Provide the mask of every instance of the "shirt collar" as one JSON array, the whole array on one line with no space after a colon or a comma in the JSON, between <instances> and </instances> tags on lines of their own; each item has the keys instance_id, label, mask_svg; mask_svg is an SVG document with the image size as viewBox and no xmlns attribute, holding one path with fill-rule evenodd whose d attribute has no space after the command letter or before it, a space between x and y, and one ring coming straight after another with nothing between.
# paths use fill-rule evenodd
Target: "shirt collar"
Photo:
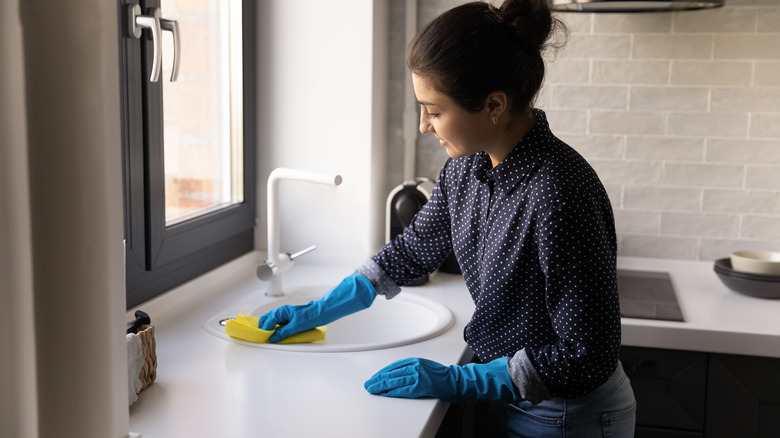
<instances>
[{"instance_id":1,"label":"shirt collar","mask_svg":"<svg viewBox=\"0 0 780 438\"><path fill-rule=\"evenodd\" d=\"M538 165L539 157L538 151L547 142L541 141L543 137L552 137L545 113L539 109L532 109L533 115L536 122L532 128L510 152L494 169L487 153L480 151L477 155L473 172L476 179L483 183L493 182L496 189L508 194L529 174L532 169Z\"/></svg>"}]
</instances>

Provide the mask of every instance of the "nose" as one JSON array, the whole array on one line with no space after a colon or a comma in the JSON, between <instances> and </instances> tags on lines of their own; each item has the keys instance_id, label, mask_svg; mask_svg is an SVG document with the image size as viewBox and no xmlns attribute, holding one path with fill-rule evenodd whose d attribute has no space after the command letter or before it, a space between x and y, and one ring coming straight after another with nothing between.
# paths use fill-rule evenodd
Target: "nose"
<instances>
[{"instance_id":1,"label":"nose","mask_svg":"<svg viewBox=\"0 0 780 438\"><path fill-rule=\"evenodd\" d=\"M432 126L429 121L428 115L424 107L421 109L420 118L419 129L422 134L429 132L433 132Z\"/></svg>"}]
</instances>

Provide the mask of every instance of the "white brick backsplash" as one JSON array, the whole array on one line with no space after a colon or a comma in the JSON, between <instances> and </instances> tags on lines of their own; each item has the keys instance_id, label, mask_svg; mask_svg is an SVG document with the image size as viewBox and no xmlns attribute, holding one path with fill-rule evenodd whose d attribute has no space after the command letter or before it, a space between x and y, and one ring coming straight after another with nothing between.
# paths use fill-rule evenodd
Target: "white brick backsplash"
<instances>
[{"instance_id":1,"label":"white brick backsplash","mask_svg":"<svg viewBox=\"0 0 780 438\"><path fill-rule=\"evenodd\" d=\"M698 240L694 238L687 238L618 234L619 251L622 255L629 256L674 259L696 259L698 254Z\"/></svg>"},{"instance_id":2,"label":"white brick backsplash","mask_svg":"<svg viewBox=\"0 0 780 438\"><path fill-rule=\"evenodd\" d=\"M633 110L683 110L706 111L709 97L708 89L701 88L662 87L631 87L630 108Z\"/></svg>"},{"instance_id":3,"label":"white brick backsplash","mask_svg":"<svg viewBox=\"0 0 780 438\"><path fill-rule=\"evenodd\" d=\"M747 188L760 188L780 190L780 166L768 167L770 166L748 166L747 169L746 184Z\"/></svg>"},{"instance_id":4,"label":"white brick backsplash","mask_svg":"<svg viewBox=\"0 0 780 438\"><path fill-rule=\"evenodd\" d=\"M776 141L746 140L742 139L736 140L711 139L708 142L706 150L706 161L713 162L752 163L776 163L780 164L780 140Z\"/></svg>"},{"instance_id":5,"label":"white brick backsplash","mask_svg":"<svg viewBox=\"0 0 780 438\"><path fill-rule=\"evenodd\" d=\"M546 112L549 124L553 132L564 134L565 133L582 133L586 132L587 122L587 111L547 109Z\"/></svg>"},{"instance_id":6,"label":"white brick backsplash","mask_svg":"<svg viewBox=\"0 0 780 438\"><path fill-rule=\"evenodd\" d=\"M566 47L561 53L562 56L573 58L628 58L630 53L630 36L626 35L577 35L570 38Z\"/></svg>"},{"instance_id":7,"label":"white brick backsplash","mask_svg":"<svg viewBox=\"0 0 780 438\"><path fill-rule=\"evenodd\" d=\"M670 62L665 60L658 61L654 60L647 61L625 60L594 60L592 70L592 79L593 83L607 84L666 84L669 80L669 70Z\"/></svg>"},{"instance_id":8,"label":"white brick backsplash","mask_svg":"<svg viewBox=\"0 0 780 438\"><path fill-rule=\"evenodd\" d=\"M751 84L753 68L752 62L746 61L689 61L677 60L672 62L671 73L671 83L683 85L736 85L747 86Z\"/></svg>"},{"instance_id":9,"label":"white brick backsplash","mask_svg":"<svg viewBox=\"0 0 780 438\"><path fill-rule=\"evenodd\" d=\"M702 161L704 154L704 147L705 141L701 139L662 137L637 137L631 136L627 138L626 153L626 159L656 160L691 161Z\"/></svg>"},{"instance_id":10,"label":"white brick backsplash","mask_svg":"<svg viewBox=\"0 0 780 438\"><path fill-rule=\"evenodd\" d=\"M638 32L643 33L657 33L661 32L666 33L671 31L672 19L672 14L594 14L594 22L593 31L596 33L634 33Z\"/></svg>"},{"instance_id":11,"label":"white brick backsplash","mask_svg":"<svg viewBox=\"0 0 780 438\"><path fill-rule=\"evenodd\" d=\"M623 207L637 209L677 210L700 211L700 203L701 191L697 189L683 188L675 188L655 186L624 186Z\"/></svg>"},{"instance_id":12,"label":"white brick backsplash","mask_svg":"<svg viewBox=\"0 0 780 438\"><path fill-rule=\"evenodd\" d=\"M777 0L728 0L729 7L732 6L777 6Z\"/></svg>"},{"instance_id":13,"label":"white brick backsplash","mask_svg":"<svg viewBox=\"0 0 780 438\"><path fill-rule=\"evenodd\" d=\"M590 114L590 132L596 133L627 134L659 135L664 133L665 119L664 114L655 112L634 112L593 110Z\"/></svg>"},{"instance_id":14,"label":"white brick backsplash","mask_svg":"<svg viewBox=\"0 0 780 438\"><path fill-rule=\"evenodd\" d=\"M669 129L668 133L672 135L706 137L710 136L723 137L744 137L747 135L748 119L748 115L737 113L730 114L718 113L673 113L669 115Z\"/></svg>"},{"instance_id":15,"label":"white brick backsplash","mask_svg":"<svg viewBox=\"0 0 780 438\"><path fill-rule=\"evenodd\" d=\"M702 187L742 187L744 178L744 166L735 165L698 164L676 163L666 163L664 169L664 174L663 183L668 185Z\"/></svg>"},{"instance_id":16,"label":"white brick backsplash","mask_svg":"<svg viewBox=\"0 0 780 438\"><path fill-rule=\"evenodd\" d=\"M549 87L543 87L537 95L533 103L534 107L539 108L546 108L550 107L551 96L551 92Z\"/></svg>"},{"instance_id":17,"label":"white brick backsplash","mask_svg":"<svg viewBox=\"0 0 780 438\"><path fill-rule=\"evenodd\" d=\"M657 184L661 182L662 172L660 163L646 162L638 162L591 160L590 164L596 171L602 182L614 183L618 182L628 184Z\"/></svg>"},{"instance_id":18,"label":"white brick backsplash","mask_svg":"<svg viewBox=\"0 0 780 438\"><path fill-rule=\"evenodd\" d=\"M547 68L544 87L535 104L545 110L553 132L584 156L596 170L612 202L618 233L620 255L712 260L725 257L735 249L780 249L780 0L727 0L724 8L661 14L557 14L569 27L569 42L563 51L545 53ZM406 72L403 65L390 71L388 135L400 138L389 145L402 145L401 113ZM417 174L434 179L447 155L431 135L419 144ZM420 25L465 0L420 0ZM392 39L391 62L402 63L406 45L401 37ZM387 169L395 187L402 165L395 147L387 158L397 170ZM398 8L402 2L390 2L391 8Z\"/></svg>"},{"instance_id":19,"label":"white brick backsplash","mask_svg":"<svg viewBox=\"0 0 780 438\"><path fill-rule=\"evenodd\" d=\"M628 100L628 87L614 87L604 86L600 87L572 86L552 86L552 105L559 108L581 108L626 109Z\"/></svg>"},{"instance_id":20,"label":"white brick backsplash","mask_svg":"<svg viewBox=\"0 0 780 438\"><path fill-rule=\"evenodd\" d=\"M731 88L719 89L712 89L711 108L712 111L726 111L765 112L780 112L780 88L776 89L729 89Z\"/></svg>"},{"instance_id":21,"label":"white brick backsplash","mask_svg":"<svg viewBox=\"0 0 780 438\"><path fill-rule=\"evenodd\" d=\"M754 84L757 86L780 86L780 62L755 62L755 69Z\"/></svg>"},{"instance_id":22,"label":"white brick backsplash","mask_svg":"<svg viewBox=\"0 0 780 438\"><path fill-rule=\"evenodd\" d=\"M613 184L606 183L604 186L614 210L622 207L622 198L623 186L617 184Z\"/></svg>"},{"instance_id":23,"label":"white brick backsplash","mask_svg":"<svg viewBox=\"0 0 780 438\"><path fill-rule=\"evenodd\" d=\"M761 191L729 190L705 189L703 193L703 211L741 213L780 214L780 197L777 192Z\"/></svg>"},{"instance_id":24,"label":"white brick backsplash","mask_svg":"<svg viewBox=\"0 0 780 438\"><path fill-rule=\"evenodd\" d=\"M592 28L593 14L571 13L561 12L556 14L556 17L565 23L569 32L573 34L578 33L590 33Z\"/></svg>"},{"instance_id":25,"label":"white brick backsplash","mask_svg":"<svg viewBox=\"0 0 780 438\"><path fill-rule=\"evenodd\" d=\"M742 236L749 238L774 239L780 239L780 216L744 216L742 223Z\"/></svg>"},{"instance_id":26,"label":"white brick backsplash","mask_svg":"<svg viewBox=\"0 0 780 438\"><path fill-rule=\"evenodd\" d=\"M700 236L727 236L737 237L739 229L739 215L710 214L700 213L665 213L661 215L661 234Z\"/></svg>"},{"instance_id":27,"label":"white brick backsplash","mask_svg":"<svg viewBox=\"0 0 780 438\"><path fill-rule=\"evenodd\" d=\"M635 35L632 53L634 58L638 58L707 59L711 58L713 39L711 36L694 35Z\"/></svg>"},{"instance_id":28,"label":"white brick backsplash","mask_svg":"<svg viewBox=\"0 0 780 438\"><path fill-rule=\"evenodd\" d=\"M616 210L614 213L617 233L631 233L656 234L660 231L660 214L656 212L639 211L631 210Z\"/></svg>"},{"instance_id":29,"label":"white brick backsplash","mask_svg":"<svg viewBox=\"0 0 780 438\"><path fill-rule=\"evenodd\" d=\"M758 114L753 114L752 116L750 130L750 136L756 138L780 138L780 114L776 115Z\"/></svg>"},{"instance_id":30,"label":"white brick backsplash","mask_svg":"<svg viewBox=\"0 0 780 438\"><path fill-rule=\"evenodd\" d=\"M702 260L716 260L729 257L731 252L739 250L769 250L776 251L780 250L780 244L766 240L723 239L714 239L702 238L699 258Z\"/></svg>"},{"instance_id":31,"label":"white brick backsplash","mask_svg":"<svg viewBox=\"0 0 780 438\"><path fill-rule=\"evenodd\" d=\"M674 14L674 32L695 32L714 33L753 32L756 26L757 10L752 8L748 9L734 8L725 8L717 10L701 10L693 14L687 13Z\"/></svg>"},{"instance_id":32,"label":"white brick backsplash","mask_svg":"<svg viewBox=\"0 0 780 438\"><path fill-rule=\"evenodd\" d=\"M714 50L714 58L719 59L775 59L780 58L780 36L770 35L724 35L715 35Z\"/></svg>"},{"instance_id":33,"label":"white brick backsplash","mask_svg":"<svg viewBox=\"0 0 780 438\"><path fill-rule=\"evenodd\" d=\"M586 83L589 81L590 61L583 59L558 58L547 64L546 78L546 82L553 83Z\"/></svg>"},{"instance_id":34,"label":"white brick backsplash","mask_svg":"<svg viewBox=\"0 0 780 438\"><path fill-rule=\"evenodd\" d=\"M758 33L776 33L780 32L780 9L759 9L757 29Z\"/></svg>"},{"instance_id":35,"label":"white brick backsplash","mask_svg":"<svg viewBox=\"0 0 780 438\"><path fill-rule=\"evenodd\" d=\"M625 144L625 137L621 135L590 135L568 134L563 134L558 137L574 148L587 159L604 158L620 159L624 157Z\"/></svg>"}]
</instances>

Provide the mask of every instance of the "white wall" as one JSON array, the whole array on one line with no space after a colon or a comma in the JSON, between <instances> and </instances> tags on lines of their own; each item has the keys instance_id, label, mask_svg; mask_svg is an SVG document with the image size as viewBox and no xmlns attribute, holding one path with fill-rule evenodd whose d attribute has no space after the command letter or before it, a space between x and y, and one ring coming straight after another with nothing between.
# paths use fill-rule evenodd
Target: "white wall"
<instances>
[{"instance_id":1,"label":"white wall","mask_svg":"<svg viewBox=\"0 0 780 438\"><path fill-rule=\"evenodd\" d=\"M94 0L67 3L54 0L4 1L0 16L2 48L0 119L2 206L0 216L0 280L2 284L2 363L2 409L0 433L3 437L73 437L120 438L128 436L126 345L123 333L115 328L123 324L125 312L123 246L121 146L116 3Z\"/></svg>"},{"instance_id":2,"label":"white wall","mask_svg":"<svg viewBox=\"0 0 780 438\"><path fill-rule=\"evenodd\" d=\"M16 1L2 1L0 5L0 69L0 352L0 437L38 437L37 399L31 251L27 161L27 142L25 112L22 43L22 30Z\"/></svg>"},{"instance_id":3,"label":"white wall","mask_svg":"<svg viewBox=\"0 0 780 438\"><path fill-rule=\"evenodd\" d=\"M258 182L258 211L260 223L257 235L257 248L266 249L265 219L266 179L272 168L287 167L343 175L343 183L339 188L299 182L282 182L280 186L281 250L290 253L316 243L319 250L306 257L346 257L359 262L378 248L382 230L379 181L384 179L384 78L385 73L384 1L340 0L325 2L317 0L258 2Z\"/></svg>"}]
</instances>

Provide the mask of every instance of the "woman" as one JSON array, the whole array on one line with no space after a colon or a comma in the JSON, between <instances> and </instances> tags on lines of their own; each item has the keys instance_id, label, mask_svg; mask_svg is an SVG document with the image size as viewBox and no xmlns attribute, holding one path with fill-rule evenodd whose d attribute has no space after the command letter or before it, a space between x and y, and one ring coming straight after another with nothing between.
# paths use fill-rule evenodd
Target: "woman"
<instances>
[{"instance_id":1,"label":"woman","mask_svg":"<svg viewBox=\"0 0 780 438\"><path fill-rule=\"evenodd\" d=\"M621 333L616 274L616 239L610 201L595 172L579 154L551 133L543 111L531 108L544 78L543 52L550 36L563 25L552 16L545 0L506 0L500 8L476 1L448 10L421 30L410 44L406 57L421 110L420 132L434 134L450 156L441 171L430 199L407 229L319 301L303 306L285 306L261 317L260 327L268 330L282 323L272 342L370 306L377 293L391 299L403 285L435 270L453 250L477 308L465 330L465 338L479 362L451 367L420 358L404 359L381 370L364 384L369 393L392 397L432 397L451 402L489 401L503 430L510 436L633 436L635 402L631 388L618 360Z\"/></svg>"}]
</instances>

